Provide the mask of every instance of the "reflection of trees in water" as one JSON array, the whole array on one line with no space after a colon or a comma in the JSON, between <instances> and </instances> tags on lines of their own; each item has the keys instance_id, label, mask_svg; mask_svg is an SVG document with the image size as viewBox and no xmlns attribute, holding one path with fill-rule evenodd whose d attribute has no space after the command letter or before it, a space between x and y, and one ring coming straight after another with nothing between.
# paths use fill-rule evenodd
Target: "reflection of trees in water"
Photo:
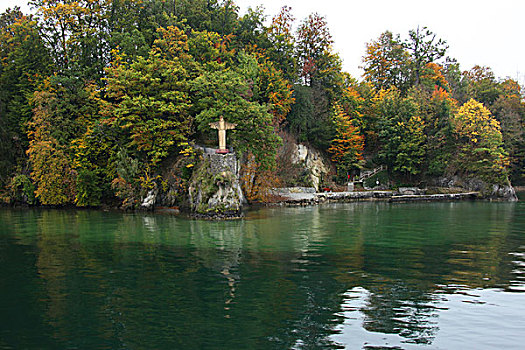
<instances>
[{"instance_id":1,"label":"reflection of trees in water","mask_svg":"<svg viewBox=\"0 0 525 350\"><path fill-rule=\"evenodd\" d=\"M362 325L367 331L397 334L414 343L430 343L437 332L435 290L456 284L478 287L506 287L519 278L519 261L523 262L523 252L515 250L524 244L524 237L509 234L508 222L516 222L505 205L488 211L483 205L476 206L481 221L466 224L486 227L474 234L456 229L457 220L467 220L446 205L424 217L420 209L414 210L420 217L410 217L410 206L394 207L361 203L354 206L337 206L284 209L284 214L232 222L191 221L153 215L104 214L99 212L41 212L34 221L37 237L24 235L22 227L13 235L26 245L35 245L27 251L35 256L35 275L24 280L37 290L42 316L40 328L50 332L66 346L130 348L212 348L219 339L223 348L329 348L338 346L331 339L335 326L343 322L345 292L359 285L367 290L366 301L358 309L364 316ZM10 219L10 227L20 227L16 220ZM424 220L431 224L420 230Z\"/></svg>"},{"instance_id":2,"label":"reflection of trees in water","mask_svg":"<svg viewBox=\"0 0 525 350\"><path fill-rule=\"evenodd\" d=\"M438 320L439 294L445 292L449 293L460 292L465 288L507 288L518 272L512 260L518 243L515 235L509 235L510 230L509 223L515 222L513 207L506 205L498 206L476 205L477 212L466 212L453 203L444 203L441 208L425 217L420 210L414 210L419 217L411 217L410 209L419 206L392 207L393 215L377 216L368 221L363 221L361 227L367 237L363 242L363 251L364 259L362 270L366 277L355 283L367 289L366 303L358 309L364 315L363 327L369 331L390 334L397 334L414 343L431 343L438 330ZM423 225L426 219L428 225Z\"/></svg>"},{"instance_id":3,"label":"reflection of trees in water","mask_svg":"<svg viewBox=\"0 0 525 350\"><path fill-rule=\"evenodd\" d=\"M240 282L239 266L241 262L243 243L244 227L243 222L214 222L190 221L190 240L193 246L198 247L210 247L210 249L196 249L193 253L200 260L203 265L212 270L220 273L227 281L227 290L225 294L224 307L225 313L224 317L230 318L229 312L231 303L235 300L236 284Z\"/></svg>"},{"instance_id":4,"label":"reflection of trees in water","mask_svg":"<svg viewBox=\"0 0 525 350\"><path fill-rule=\"evenodd\" d=\"M366 316L363 322L363 326L367 331L389 334L398 334L406 339L410 342L421 344L430 344L438 331L437 311L433 303L433 298L420 289L409 286L400 281L386 281L381 285L368 288L369 296L366 305L360 311Z\"/></svg>"}]
</instances>

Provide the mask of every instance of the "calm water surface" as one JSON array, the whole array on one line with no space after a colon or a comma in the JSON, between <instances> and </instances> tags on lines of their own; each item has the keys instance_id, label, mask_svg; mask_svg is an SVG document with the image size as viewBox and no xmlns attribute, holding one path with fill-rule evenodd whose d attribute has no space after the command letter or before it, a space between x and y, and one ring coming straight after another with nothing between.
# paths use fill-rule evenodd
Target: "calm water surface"
<instances>
[{"instance_id":1,"label":"calm water surface","mask_svg":"<svg viewBox=\"0 0 525 350\"><path fill-rule=\"evenodd\" d=\"M243 221L223 222L198 221L164 215L115 213L96 211L0 210L0 349L317 349L328 348L369 349L523 349L525 330L525 203L458 202L414 204L360 203L300 208L279 208L251 211Z\"/></svg>"}]
</instances>

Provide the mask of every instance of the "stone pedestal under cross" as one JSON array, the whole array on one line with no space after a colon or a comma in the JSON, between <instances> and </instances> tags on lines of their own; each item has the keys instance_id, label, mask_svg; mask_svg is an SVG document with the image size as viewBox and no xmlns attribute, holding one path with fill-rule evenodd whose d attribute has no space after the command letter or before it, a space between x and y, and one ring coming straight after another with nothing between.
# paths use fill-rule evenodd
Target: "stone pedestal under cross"
<instances>
[{"instance_id":1,"label":"stone pedestal under cross","mask_svg":"<svg viewBox=\"0 0 525 350\"><path fill-rule=\"evenodd\" d=\"M238 124L225 122L223 116L221 116L219 121L217 122L209 123L209 126L214 129L218 129L219 145L219 149L216 150L216 153L225 154L229 152L227 148L226 147L226 130L233 129L237 126L237 125Z\"/></svg>"}]
</instances>

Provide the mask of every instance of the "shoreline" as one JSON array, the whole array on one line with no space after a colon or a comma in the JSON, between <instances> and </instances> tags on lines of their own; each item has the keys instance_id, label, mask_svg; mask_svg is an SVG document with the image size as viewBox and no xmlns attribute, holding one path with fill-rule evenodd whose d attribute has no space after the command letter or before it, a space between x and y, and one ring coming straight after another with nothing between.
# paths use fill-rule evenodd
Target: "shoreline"
<instances>
[{"instance_id":1,"label":"shoreline","mask_svg":"<svg viewBox=\"0 0 525 350\"><path fill-rule=\"evenodd\" d=\"M192 213L183 208L175 207L165 207L159 206L152 209L139 209L129 210L118 208L105 206L97 207L87 207L63 206L0 205L0 208L23 209L47 209L70 210L94 210L106 212L135 213L150 213L164 215L183 217L190 219L201 220L215 220L219 221L243 219L245 210L263 207L274 207L285 206L289 207L302 206L312 206L333 203L348 203L378 201L392 203L434 202L457 201L486 201L505 202L505 199L489 198L482 196L480 192L468 192L433 194L401 194L395 191L367 191L345 192L300 192L277 195L274 201L267 203L255 203L248 205L238 213L214 214L209 215L205 214ZM525 186L516 187L516 192L525 192Z\"/></svg>"},{"instance_id":2,"label":"shoreline","mask_svg":"<svg viewBox=\"0 0 525 350\"><path fill-rule=\"evenodd\" d=\"M427 202L448 201L471 200L492 200L482 197L480 192L466 192L456 193L434 194L402 194L392 191L363 191L361 192L335 192L301 193L290 193L286 195L280 195L278 200L274 203L268 203L267 206L291 206L314 205L326 203L344 203L364 201L381 201L394 203L413 202Z\"/></svg>"}]
</instances>

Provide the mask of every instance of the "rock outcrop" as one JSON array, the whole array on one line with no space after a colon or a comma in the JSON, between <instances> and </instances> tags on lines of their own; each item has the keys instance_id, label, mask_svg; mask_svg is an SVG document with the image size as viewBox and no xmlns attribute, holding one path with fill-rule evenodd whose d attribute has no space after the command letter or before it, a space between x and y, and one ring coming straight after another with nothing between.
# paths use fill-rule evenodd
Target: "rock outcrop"
<instances>
[{"instance_id":1,"label":"rock outcrop","mask_svg":"<svg viewBox=\"0 0 525 350\"><path fill-rule=\"evenodd\" d=\"M442 177L435 180L435 185L440 187L451 188L457 188L480 193L483 198L494 200L511 201L517 201L518 199L514 189L510 183L504 184L489 184L478 178L470 177L472 178L462 178L458 176L449 176L445 177Z\"/></svg>"},{"instance_id":2,"label":"rock outcrop","mask_svg":"<svg viewBox=\"0 0 525 350\"><path fill-rule=\"evenodd\" d=\"M306 146L302 144L295 144L295 148L291 156L291 161L295 164L300 164L305 167L308 171L312 186L318 191L323 177L330 173L330 164L324 158L320 152L312 148Z\"/></svg>"},{"instance_id":3,"label":"rock outcrop","mask_svg":"<svg viewBox=\"0 0 525 350\"><path fill-rule=\"evenodd\" d=\"M246 202L239 181L239 163L234 153L227 154L204 154L204 159L194 172L189 184L189 200L190 208L193 214L198 217L215 218L236 218L242 216L242 207Z\"/></svg>"}]
</instances>

